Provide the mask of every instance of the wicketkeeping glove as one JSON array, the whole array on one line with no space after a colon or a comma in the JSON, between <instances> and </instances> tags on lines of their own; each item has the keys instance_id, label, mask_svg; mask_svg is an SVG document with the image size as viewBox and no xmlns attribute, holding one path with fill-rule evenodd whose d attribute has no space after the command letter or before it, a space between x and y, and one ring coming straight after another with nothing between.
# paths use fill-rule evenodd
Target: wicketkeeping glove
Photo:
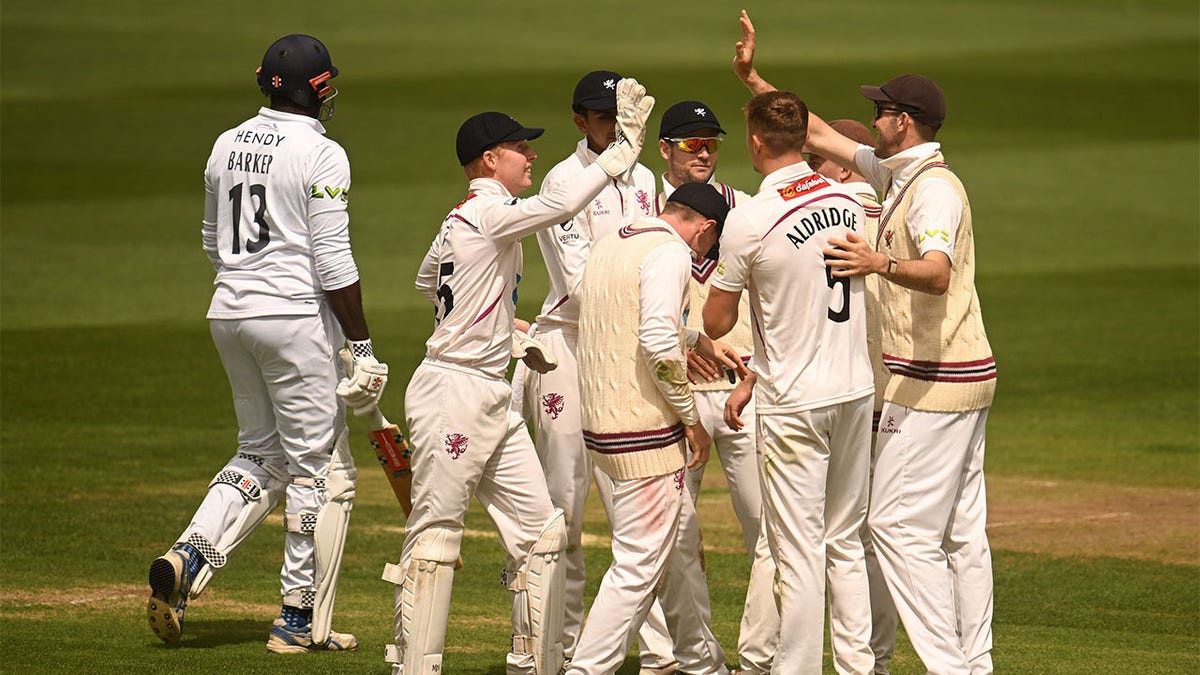
<instances>
[{"instance_id":1,"label":"wicketkeeping glove","mask_svg":"<svg viewBox=\"0 0 1200 675\"><path fill-rule=\"evenodd\" d=\"M644 142L648 117L655 103L655 98L647 95L644 87L632 78L623 78L618 82L616 91L617 107L617 140L597 158L597 162L608 175L614 178L624 177L627 181L636 163Z\"/></svg>"},{"instance_id":2,"label":"wicketkeeping glove","mask_svg":"<svg viewBox=\"0 0 1200 675\"><path fill-rule=\"evenodd\" d=\"M557 368L557 360L546 348L541 342L519 330L514 330L512 341L512 358L520 359L531 369L539 373L544 374Z\"/></svg>"},{"instance_id":3,"label":"wicketkeeping glove","mask_svg":"<svg viewBox=\"0 0 1200 675\"><path fill-rule=\"evenodd\" d=\"M339 356L347 372L347 376L338 383L335 393L353 409L356 416L367 415L378 403L388 380L388 365L379 362L372 356L353 357L348 349L339 350Z\"/></svg>"}]
</instances>

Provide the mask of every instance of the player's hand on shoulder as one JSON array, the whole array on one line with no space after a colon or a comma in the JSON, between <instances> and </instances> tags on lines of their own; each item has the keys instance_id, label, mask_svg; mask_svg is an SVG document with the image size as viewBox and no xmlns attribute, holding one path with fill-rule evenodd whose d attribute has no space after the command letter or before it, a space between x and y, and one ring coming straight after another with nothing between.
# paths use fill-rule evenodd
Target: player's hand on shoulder
<instances>
[{"instance_id":1,"label":"player's hand on shoulder","mask_svg":"<svg viewBox=\"0 0 1200 675\"><path fill-rule=\"evenodd\" d=\"M386 363L381 363L371 354L353 355L349 349L339 350L339 356L348 375L339 381L336 391L337 395L359 416L365 415L377 406L388 381L388 367Z\"/></svg>"}]
</instances>

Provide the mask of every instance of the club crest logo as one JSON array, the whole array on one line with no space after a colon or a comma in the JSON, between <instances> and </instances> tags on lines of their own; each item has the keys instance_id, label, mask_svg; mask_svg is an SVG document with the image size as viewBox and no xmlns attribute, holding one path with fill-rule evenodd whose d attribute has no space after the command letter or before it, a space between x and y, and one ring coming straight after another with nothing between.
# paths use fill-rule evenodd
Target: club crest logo
<instances>
[{"instance_id":1,"label":"club crest logo","mask_svg":"<svg viewBox=\"0 0 1200 675\"><path fill-rule=\"evenodd\" d=\"M651 206L649 197L645 190L639 189L636 193L636 199L639 205L642 209L644 213L649 214L650 212Z\"/></svg>"},{"instance_id":2,"label":"club crest logo","mask_svg":"<svg viewBox=\"0 0 1200 675\"><path fill-rule=\"evenodd\" d=\"M610 89L615 89L616 83L614 79L607 79L602 83L605 88Z\"/></svg>"},{"instance_id":3,"label":"club crest logo","mask_svg":"<svg viewBox=\"0 0 1200 675\"><path fill-rule=\"evenodd\" d=\"M446 435L446 452L450 455L453 460L457 460L467 451L468 441L468 437L457 433Z\"/></svg>"},{"instance_id":4,"label":"club crest logo","mask_svg":"<svg viewBox=\"0 0 1200 675\"><path fill-rule=\"evenodd\" d=\"M541 402L544 410L552 419L558 419L559 415L563 412L565 399L561 394L552 392L542 396Z\"/></svg>"},{"instance_id":5,"label":"club crest logo","mask_svg":"<svg viewBox=\"0 0 1200 675\"><path fill-rule=\"evenodd\" d=\"M894 231L890 228L884 232L884 237L886 244L889 249L892 247L892 243L894 235Z\"/></svg>"},{"instance_id":6,"label":"club crest logo","mask_svg":"<svg viewBox=\"0 0 1200 675\"><path fill-rule=\"evenodd\" d=\"M674 478L674 484L677 492L682 493L684 486L684 471L686 470L681 468L675 473Z\"/></svg>"}]
</instances>

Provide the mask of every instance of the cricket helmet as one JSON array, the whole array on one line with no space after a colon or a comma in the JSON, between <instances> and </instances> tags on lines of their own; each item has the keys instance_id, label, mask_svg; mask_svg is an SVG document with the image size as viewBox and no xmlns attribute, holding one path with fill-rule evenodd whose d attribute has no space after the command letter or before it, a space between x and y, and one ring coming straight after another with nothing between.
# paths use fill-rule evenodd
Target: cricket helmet
<instances>
[{"instance_id":1,"label":"cricket helmet","mask_svg":"<svg viewBox=\"0 0 1200 675\"><path fill-rule=\"evenodd\" d=\"M270 46L264 55L261 66L257 71L257 81L265 96L281 95L303 108L316 108L336 94L337 90L328 84L329 80L338 75L338 70L332 63L328 50L317 38L303 34L293 34L279 39Z\"/></svg>"}]
</instances>

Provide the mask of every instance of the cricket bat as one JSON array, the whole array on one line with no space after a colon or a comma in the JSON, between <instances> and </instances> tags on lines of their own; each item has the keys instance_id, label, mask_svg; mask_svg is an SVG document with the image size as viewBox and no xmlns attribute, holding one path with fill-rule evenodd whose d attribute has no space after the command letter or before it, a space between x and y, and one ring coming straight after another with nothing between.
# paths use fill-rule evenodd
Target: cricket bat
<instances>
[{"instance_id":1,"label":"cricket bat","mask_svg":"<svg viewBox=\"0 0 1200 675\"><path fill-rule=\"evenodd\" d=\"M412 472L409 460L411 455L410 446L398 426L390 423L376 405L371 412L369 439L387 479L407 518L412 510L411 492ZM455 565L456 570L462 568L463 562L460 555Z\"/></svg>"},{"instance_id":2,"label":"cricket bat","mask_svg":"<svg viewBox=\"0 0 1200 675\"><path fill-rule=\"evenodd\" d=\"M412 510L411 491L412 474L409 460L411 453L408 443L398 426L390 423L376 405L371 412L369 439L387 479L406 516L410 515Z\"/></svg>"}]
</instances>

